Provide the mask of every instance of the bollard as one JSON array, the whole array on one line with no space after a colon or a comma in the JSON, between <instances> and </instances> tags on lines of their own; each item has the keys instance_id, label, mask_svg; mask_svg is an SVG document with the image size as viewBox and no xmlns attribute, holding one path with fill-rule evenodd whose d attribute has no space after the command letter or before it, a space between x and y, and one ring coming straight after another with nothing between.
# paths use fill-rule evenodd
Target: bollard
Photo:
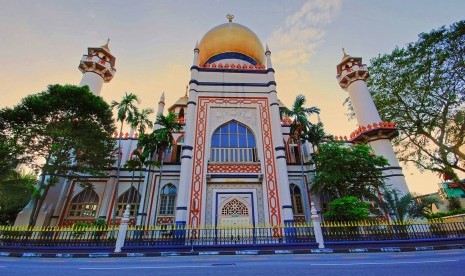
<instances>
[{"instance_id":1,"label":"bollard","mask_svg":"<svg viewBox=\"0 0 465 276\"><path fill-rule=\"evenodd\" d=\"M126 208L120 223L119 229L114 252L116 253L121 253L121 249L124 245L129 221L130 207L129 203L126 207Z\"/></svg>"},{"instance_id":2,"label":"bollard","mask_svg":"<svg viewBox=\"0 0 465 276\"><path fill-rule=\"evenodd\" d=\"M314 205L314 202L311 202L311 219L313 223L315 237L316 241L318 244L318 248L326 248L324 247L324 243L323 236L321 226L319 215L318 215Z\"/></svg>"}]
</instances>

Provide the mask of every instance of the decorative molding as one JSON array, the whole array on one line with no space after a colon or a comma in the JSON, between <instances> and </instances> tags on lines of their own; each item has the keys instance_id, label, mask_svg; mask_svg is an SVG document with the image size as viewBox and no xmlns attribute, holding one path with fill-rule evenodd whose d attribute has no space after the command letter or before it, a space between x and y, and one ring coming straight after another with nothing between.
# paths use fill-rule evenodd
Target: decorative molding
<instances>
[{"instance_id":1,"label":"decorative molding","mask_svg":"<svg viewBox=\"0 0 465 276\"><path fill-rule=\"evenodd\" d=\"M181 148L183 150L191 150L194 148L192 146L188 145L182 145Z\"/></svg>"},{"instance_id":2,"label":"decorative molding","mask_svg":"<svg viewBox=\"0 0 465 276\"><path fill-rule=\"evenodd\" d=\"M281 226L281 218L277 179L275 168L276 167L273 149L273 143L271 129L271 119L268 98L241 98L219 97L199 97L196 118L197 125L195 131L194 144L195 154L193 159L191 193L190 200L189 227L198 227L201 225L202 213L202 200L203 190L206 184L206 174L205 166L206 160L205 155L207 154L206 149L207 139L211 138L207 134L207 121L210 116L210 105L235 106L239 105L243 108L249 106L253 108L258 108L260 127L262 137L262 149L265 160L263 160L264 170L264 182L267 199L268 208L268 220L271 226ZM276 229L276 235L280 229Z\"/></svg>"}]
</instances>

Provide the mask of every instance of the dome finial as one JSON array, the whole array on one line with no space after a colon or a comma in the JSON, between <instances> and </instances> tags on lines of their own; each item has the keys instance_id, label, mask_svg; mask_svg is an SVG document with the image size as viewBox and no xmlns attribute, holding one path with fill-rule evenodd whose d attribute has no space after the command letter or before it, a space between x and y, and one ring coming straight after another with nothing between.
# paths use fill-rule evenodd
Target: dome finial
<instances>
[{"instance_id":1,"label":"dome finial","mask_svg":"<svg viewBox=\"0 0 465 276\"><path fill-rule=\"evenodd\" d=\"M185 96L186 98L188 95L188 85L186 85Z\"/></svg>"},{"instance_id":2,"label":"dome finial","mask_svg":"<svg viewBox=\"0 0 465 276\"><path fill-rule=\"evenodd\" d=\"M227 14L226 17L230 23L231 21L232 23L232 21L234 17L234 15L232 14Z\"/></svg>"}]
</instances>

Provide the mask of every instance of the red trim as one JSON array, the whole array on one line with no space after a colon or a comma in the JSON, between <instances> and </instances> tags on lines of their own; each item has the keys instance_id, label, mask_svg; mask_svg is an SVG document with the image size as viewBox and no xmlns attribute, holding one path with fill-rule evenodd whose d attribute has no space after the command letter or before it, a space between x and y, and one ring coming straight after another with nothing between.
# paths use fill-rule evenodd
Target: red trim
<instances>
[{"instance_id":1,"label":"red trim","mask_svg":"<svg viewBox=\"0 0 465 276\"><path fill-rule=\"evenodd\" d=\"M274 226L279 226L281 222L278 188L276 174L276 166L274 158L274 151L271 124L271 120L268 102L268 98L263 97L253 98L221 97L201 97L198 98L198 107L196 117L196 123L195 136L193 145L195 153L193 157L193 161L190 205L189 226L194 227L199 227L202 214L202 192L205 182L205 155L206 133L208 106L211 103L221 104L222 103L233 103L245 105L257 105L260 113L263 153L264 157L270 157L264 160L264 170L267 192L268 190L267 198L270 224Z\"/></svg>"}]
</instances>

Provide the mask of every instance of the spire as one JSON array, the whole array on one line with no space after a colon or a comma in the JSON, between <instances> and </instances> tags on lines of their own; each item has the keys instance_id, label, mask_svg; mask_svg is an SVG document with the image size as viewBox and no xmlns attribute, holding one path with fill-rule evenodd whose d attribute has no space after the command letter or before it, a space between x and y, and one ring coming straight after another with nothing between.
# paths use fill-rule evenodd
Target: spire
<instances>
[{"instance_id":1,"label":"spire","mask_svg":"<svg viewBox=\"0 0 465 276\"><path fill-rule=\"evenodd\" d=\"M232 21L234 17L235 16L231 14L227 14L226 17L228 19L229 23L232 23Z\"/></svg>"},{"instance_id":2,"label":"spire","mask_svg":"<svg viewBox=\"0 0 465 276\"><path fill-rule=\"evenodd\" d=\"M109 52L110 52L109 46L110 38L108 38L106 43L104 45L100 46L105 49Z\"/></svg>"},{"instance_id":3,"label":"spire","mask_svg":"<svg viewBox=\"0 0 465 276\"><path fill-rule=\"evenodd\" d=\"M185 94L184 98L185 97L189 96L188 95L188 85L186 85Z\"/></svg>"},{"instance_id":4,"label":"spire","mask_svg":"<svg viewBox=\"0 0 465 276\"><path fill-rule=\"evenodd\" d=\"M341 61L343 61L349 58L351 56L346 53L344 48L342 48L343 56Z\"/></svg>"},{"instance_id":5,"label":"spire","mask_svg":"<svg viewBox=\"0 0 465 276\"><path fill-rule=\"evenodd\" d=\"M266 62L267 68L273 68L271 60L271 51L269 49L268 44L266 44L266 53L265 51L266 58Z\"/></svg>"},{"instance_id":6,"label":"spire","mask_svg":"<svg viewBox=\"0 0 465 276\"><path fill-rule=\"evenodd\" d=\"M162 92L162 95L161 95L159 103L163 103L164 105L165 101L165 94L166 93Z\"/></svg>"},{"instance_id":7,"label":"spire","mask_svg":"<svg viewBox=\"0 0 465 276\"><path fill-rule=\"evenodd\" d=\"M197 40L194 50L198 50L197 51L199 50L198 46L199 48L199 44Z\"/></svg>"}]
</instances>

